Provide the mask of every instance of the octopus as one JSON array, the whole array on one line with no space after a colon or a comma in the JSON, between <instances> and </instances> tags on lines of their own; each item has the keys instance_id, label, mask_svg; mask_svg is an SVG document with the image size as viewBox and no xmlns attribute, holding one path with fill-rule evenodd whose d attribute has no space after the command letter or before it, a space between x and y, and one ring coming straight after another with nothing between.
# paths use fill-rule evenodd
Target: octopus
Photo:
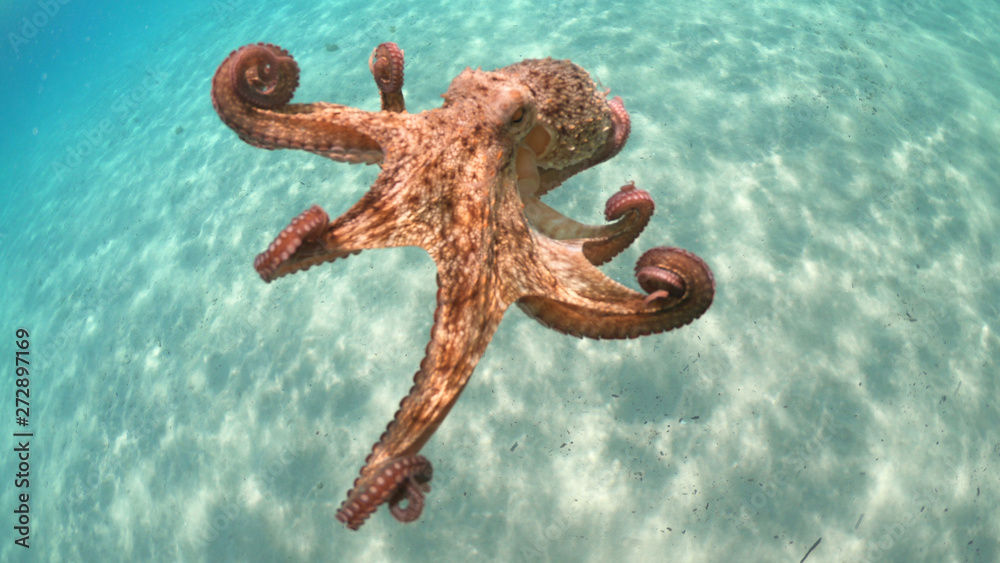
<instances>
[{"instance_id":1,"label":"octopus","mask_svg":"<svg viewBox=\"0 0 1000 563\"><path fill-rule=\"evenodd\" d=\"M422 513L433 466L420 452L457 401L508 308L513 304L543 325L567 335L597 339L624 339L668 331L691 323L710 307L716 290L712 271L700 257L680 248L661 246L643 253L634 268L641 293L612 280L597 268L625 250L645 228L655 208L650 195L629 182L608 198L604 211L607 224L589 225L569 219L540 198L576 174L612 158L622 150L630 133L630 119L620 96L609 100L584 69L567 60L531 59L493 71L465 69L449 84L442 107L414 114L407 112L403 95L403 51L393 42L375 47L368 62L382 100L380 111L368 111L331 103L290 103L299 80L299 66L284 48L260 42L233 51L219 66L212 80L211 100L221 120L248 144L265 149L299 149L340 162L376 164L381 170L367 193L335 221L317 204L295 217L253 261L257 273L266 282L373 248L416 246L425 249L436 263L437 295L430 339L412 386L366 460L335 519L355 531L384 503L399 522L414 522Z\"/></svg>"}]
</instances>

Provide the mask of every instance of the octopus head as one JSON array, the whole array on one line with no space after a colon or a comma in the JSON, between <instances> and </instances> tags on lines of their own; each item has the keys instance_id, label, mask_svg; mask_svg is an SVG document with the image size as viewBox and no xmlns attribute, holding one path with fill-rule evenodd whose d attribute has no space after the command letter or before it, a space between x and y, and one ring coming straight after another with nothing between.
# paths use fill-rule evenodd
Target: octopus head
<instances>
[{"instance_id":1,"label":"octopus head","mask_svg":"<svg viewBox=\"0 0 1000 563\"><path fill-rule=\"evenodd\" d=\"M467 68L454 79L443 97L445 101L444 107L467 114L463 121L487 126L495 133L506 138L508 143L512 142L516 146L522 144L531 131L536 127L538 112L537 104L532 92L521 83L495 72L486 72Z\"/></svg>"},{"instance_id":2,"label":"octopus head","mask_svg":"<svg viewBox=\"0 0 1000 563\"><path fill-rule=\"evenodd\" d=\"M539 168L562 169L593 158L602 151L613 129L611 113L604 93L599 89L586 71L569 60L531 59L500 69L497 73L507 75L528 88L537 102L538 110L537 122L521 144L531 150Z\"/></svg>"},{"instance_id":3,"label":"octopus head","mask_svg":"<svg viewBox=\"0 0 1000 563\"><path fill-rule=\"evenodd\" d=\"M467 113L465 121L488 125L496 132L506 136L504 142L514 149L518 189L523 197L540 192L540 172L547 169L563 170L571 167L588 166L613 155L615 124L606 94L600 90L585 70L570 61L547 58L526 60L493 72L467 69L454 79L444 95L445 107ZM619 137L618 149L625 138Z\"/></svg>"}]
</instances>

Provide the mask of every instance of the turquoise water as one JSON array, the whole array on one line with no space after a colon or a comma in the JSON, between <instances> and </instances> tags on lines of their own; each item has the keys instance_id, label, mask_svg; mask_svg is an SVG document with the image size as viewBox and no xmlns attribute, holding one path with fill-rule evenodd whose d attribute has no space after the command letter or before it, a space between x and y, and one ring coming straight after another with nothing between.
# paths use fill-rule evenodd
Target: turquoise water
<instances>
[{"instance_id":1,"label":"turquoise water","mask_svg":"<svg viewBox=\"0 0 1000 563\"><path fill-rule=\"evenodd\" d=\"M471 10L442 3L294 2L277 7L244 0L124 7L119 2L18 2L1 7L3 100L0 310L4 364L2 560L285 560L778 561L806 561L1000 561L1000 377L1000 280L1000 3L951 0L851 2L512 2ZM530 57L571 58L626 101L633 132L624 152L547 195L547 202L575 219L599 223L605 200L628 179L653 194L658 212L637 243L603 270L627 284L641 251L665 243L689 248L711 264L718 282L717 300L703 318L676 332L623 342L580 340L549 331L514 308L506 316L460 401L423 452L434 464L433 488L418 522L400 525L382 508L356 533L334 521L335 510L410 384L429 336L436 291L433 262L419 249L377 250L264 285L252 268L253 258L292 217L315 202L337 216L362 195L378 171L298 152L258 150L240 141L214 114L208 92L213 71L233 48L260 40L289 48L303 70L296 99L379 108L366 60L375 44L394 40L407 52L405 95L411 112L437 107L451 79L467 66L493 69ZM30 332L30 426L14 423L15 330ZM30 437L30 489L12 488L17 462L13 433L27 430ZM16 493L30 492L30 549L15 545Z\"/></svg>"}]
</instances>

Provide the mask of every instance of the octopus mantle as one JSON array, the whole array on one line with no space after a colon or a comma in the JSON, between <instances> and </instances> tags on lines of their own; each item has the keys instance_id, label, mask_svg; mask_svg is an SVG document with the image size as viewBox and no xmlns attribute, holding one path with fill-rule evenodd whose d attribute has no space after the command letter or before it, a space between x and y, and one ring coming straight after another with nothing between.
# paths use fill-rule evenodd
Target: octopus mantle
<instances>
[{"instance_id":1,"label":"octopus mantle","mask_svg":"<svg viewBox=\"0 0 1000 563\"><path fill-rule=\"evenodd\" d=\"M437 304L430 341L410 391L368 457L335 517L349 528L357 530L379 505L388 501L393 517L406 523L420 516L432 474L431 463L419 453L454 405L510 304L514 304L547 327L582 338L629 338L672 330L692 322L708 309L716 291L712 272L700 258L680 248L657 247L642 255L635 268L642 294L611 280L597 268L628 247L643 230L655 209L650 195L628 183L608 199L605 212L608 225L591 226L569 219L541 201L541 196L575 174L611 158L621 150L630 132L630 121L620 97L609 100L584 70L567 60L528 60L491 72L466 69L449 85L442 108L411 114L406 111L403 96L403 51L390 42L376 47L368 62L381 96L381 111L372 112L330 103L289 104L300 77L297 64L285 49L264 43L239 48L223 61L212 80L212 103L223 122L249 144L266 149L302 149L340 162L378 164L382 170L366 195L333 222L322 208L314 205L293 219L255 260L254 267L265 282L371 248L422 246L437 265Z\"/></svg>"}]
</instances>

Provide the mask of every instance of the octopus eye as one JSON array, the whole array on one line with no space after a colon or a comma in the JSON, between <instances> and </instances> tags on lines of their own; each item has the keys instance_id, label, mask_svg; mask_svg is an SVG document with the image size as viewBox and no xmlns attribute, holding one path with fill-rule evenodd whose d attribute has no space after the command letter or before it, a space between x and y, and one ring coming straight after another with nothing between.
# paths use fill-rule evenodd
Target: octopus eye
<instances>
[{"instance_id":1,"label":"octopus eye","mask_svg":"<svg viewBox=\"0 0 1000 563\"><path fill-rule=\"evenodd\" d=\"M511 122L515 124L522 122L524 118L525 112L523 107L516 110L511 119Z\"/></svg>"}]
</instances>

